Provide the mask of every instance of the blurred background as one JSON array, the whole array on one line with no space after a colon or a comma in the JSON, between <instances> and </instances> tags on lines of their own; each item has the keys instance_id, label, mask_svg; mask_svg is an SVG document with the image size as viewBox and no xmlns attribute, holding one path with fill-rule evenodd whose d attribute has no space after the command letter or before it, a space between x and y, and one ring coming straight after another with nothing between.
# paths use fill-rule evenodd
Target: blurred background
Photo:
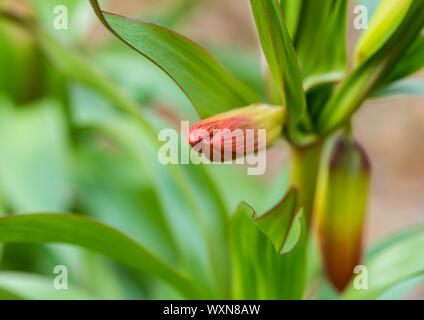
<instances>
[{"instance_id":1,"label":"blurred background","mask_svg":"<svg viewBox=\"0 0 424 320\"><path fill-rule=\"evenodd\" d=\"M148 235L142 236L136 227L144 217L135 216L147 206L143 200L151 199L151 192L145 181L145 173L106 136L91 129L90 119L97 116L109 107L102 99L82 85L60 74L38 49L30 35L21 28L1 20L0 25L0 210L4 213L79 210L125 230L142 241L149 242ZM354 118L355 135L366 148L372 163L372 189L365 236L367 244L403 227L424 223L424 98L398 98L367 101ZM153 117L172 125L178 124L180 119L188 119L193 123L199 119L187 99L159 69L115 39L96 19L87 1L81 1L69 11L69 30L53 30L53 4L41 4L50 1L0 0L0 5L13 11L36 16L45 29L61 42L79 52L103 74L116 83L123 92L151 112ZM194 40L212 52L228 68L264 96L259 47L248 0L198 0L186 7L181 6L183 0L110 0L101 2L104 8L108 11L164 24ZM287 172L288 147L280 140L269 152L266 176L258 178L244 176L245 171L235 168L210 168L211 174L216 184L221 187L229 211L242 199L263 210L282 194ZM51 254L38 246L7 245L3 248L1 269L44 272L42 256ZM98 257L93 254L92 268L87 278L98 280L109 271L95 261ZM353 3L347 44L351 52L359 32L353 29ZM109 290L97 289L108 297L120 296L119 285L111 280ZM407 298L424 298L424 288L417 290ZM128 279L128 287L135 292L140 289ZM84 275L84 266L74 263ZM245 182L234 185L234 177ZM166 242L151 245L166 246ZM415 76L424 79L424 73ZM119 268L111 263L110 268Z\"/></svg>"}]
</instances>

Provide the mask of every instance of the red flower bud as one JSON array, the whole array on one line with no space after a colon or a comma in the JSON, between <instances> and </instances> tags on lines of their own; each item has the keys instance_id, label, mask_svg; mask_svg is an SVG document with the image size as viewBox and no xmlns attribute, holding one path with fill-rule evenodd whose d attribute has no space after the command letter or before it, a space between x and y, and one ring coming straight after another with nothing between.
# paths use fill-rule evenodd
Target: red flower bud
<instances>
[{"instance_id":1,"label":"red flower bud","mask_svg":"<svg viewBox=\"0 0 424 320\"><path fill-rule=\"evenodd\" d=\"M241 155L249 154L263 149L273 143L281 134L285 117L285 110L283 107L271 106L263 104L258 104L250 106L236 109L202 120L190 128L188 136L188 141L194 150L205 154L210 160L219 161L234 159Z\"/></svg>"}]
</instances>

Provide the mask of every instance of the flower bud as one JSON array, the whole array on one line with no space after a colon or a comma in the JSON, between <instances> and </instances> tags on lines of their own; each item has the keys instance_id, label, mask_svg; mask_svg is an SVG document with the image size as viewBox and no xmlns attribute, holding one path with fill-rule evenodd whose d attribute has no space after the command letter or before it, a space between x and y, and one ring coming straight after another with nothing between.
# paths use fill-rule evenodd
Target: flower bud
<instances>
[{"instance_id":1,"label":"flower bud","mask_svg":"<svg viewBox=\"0 0 424 320\"><path fill-rule=\"evenodd\" d=\"M355 64L357 65L368 59L382 47L398 27L407 13L409 8L412 4L412 0L392 1L394 0L382 0L373 17L369 27L362 35L356 47L354 56Z\"/></svg>"},{"instance_id":2,"label":"flower bud","mask_svg":"<svg viewBox=\"0 0 424 320\"><path fill-rule=\"evenodd\" d=\"M258 104L250 106L236 109L210 117L199 122L190 128L188 136L188 140L193 149L203 154L211 160L218 162L237 158L238 156L253 153L265 148L274 142L281 134L285 118L285 108L278 106L272 106L264 104Z\"/></svg>"},{"instance_id":3,"label":"flower bud","mask_svg":"<svg viewBox=\"0 0 424 320\"><path fill-rule=\"evenodd\" d=\"M367 203L370 166L368 158L359 144L352 139L343 137L336 143L325 179L321 183L321 189L317 201L317 224L319 241L326 273L333 286L341 293L354 275L354 268L360 263L361 255L363 226Z\"/></svg>"}]
</instances>

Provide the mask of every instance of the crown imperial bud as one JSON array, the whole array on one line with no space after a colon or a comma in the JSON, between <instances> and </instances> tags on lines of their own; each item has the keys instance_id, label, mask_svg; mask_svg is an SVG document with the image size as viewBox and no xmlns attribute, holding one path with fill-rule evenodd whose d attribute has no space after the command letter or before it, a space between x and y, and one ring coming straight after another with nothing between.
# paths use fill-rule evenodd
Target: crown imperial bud
<instances>
[{"instance_id":1,"label":"crown imperial bud","mask_svg":"<svg viewBox=\"0 0 424 320\"><path fill-rule=\"evenodd\" d=\"M358 42L354 56L356 66L366 60L379 50L396 30L403 20L412 4L412 0L392 1L394 0L382 0L379 5L376 12L373 17L370 26L363 34Z\"/></svg>"},{"instance_id":2,"label":"crown imperial bud","mask_svg":"<svg viewBox=\"0 0 424 320\"><path fill-rule=\"evenodd\" d=\"M257 104L250 106L236 109L210 117L199 122L190 128L188 135L188 140L193 149L204 154L210 159L214 161L222 161L235 158L238 156L256 152L272 144L281 134L285 118L285 109L282 107L263 104Z\"/></svg>"},{"instance_id":3,"label":"crown imperial bud","mask_svg":"<svg viewBox=\"0 0 424 320\"><path fill-rule=\"evenodd\" d=\"M351 138L344 137L337 142L331 158L326 178L322 183L317 208L317 220L319 241L327 275L335 288L341 293L354 275L354 269L360 262L361 257L363 224L366 210L370 167L368 158L360 145Z\"/></svg>"}]
</instances>

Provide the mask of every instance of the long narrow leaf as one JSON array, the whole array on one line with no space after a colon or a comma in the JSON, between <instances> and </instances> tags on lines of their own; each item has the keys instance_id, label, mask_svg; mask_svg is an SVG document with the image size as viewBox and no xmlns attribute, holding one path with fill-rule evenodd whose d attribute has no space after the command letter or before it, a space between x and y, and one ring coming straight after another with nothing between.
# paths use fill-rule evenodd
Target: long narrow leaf
<instances>
[{"instance_id":1,"label":"long narrow leaf","mask_svg":"<svg viewBox=\"0 0 424 320\"><path fill-rule=\"evenodd\" d=\"M43 300L74 300L97 299L98 297L87 294L88 293L78 288L76 288L71 284L67 290L57 290L53 284L53 277L49 278L49 277L28 273L12 271L0 271L0 300L7 299L5 298L16 300L14 299ZM7 292L9 293L9 298L4 294Z\"/></svg>"},{"instance_id":2,"label":"long narrow leaf","mask_svg":"<svg viewBox=\"0 0 424 320\"><path fill-rule=\"evenodd\" d=\"M149 276L156 277L165 281L172 285L186 297L197 298L202 296L195 285L192 284L189 279L183 276L170 267L166 265L134 241L115 229L91 219L79 216L67 214L34 214L32 215L9 216L0 219L0 242L60 243L64 243L76 245L86 248L105 255L124 265L144 273Z\"/></svg>"},{"instance_id":3,"label":"long narrow leaf","mask_svg":"<svg viewBox=\"0 0 424 320\"><path fill-rule=\"evenodd\" d=\"M365 31L363 33L356 46L353 59L356 66L370 57L382 47L399 26L406 14L411 4L412 0L404 0L400 3L390 0L382 0L379 5L376 12L371 21L369 28Z\"/></svg>"},{"instance_id":4,"label":"long narrow leaf","mask_svg":"<svg viewBox=\"0 0 424 320\"><path fill-rule=\"evenodd\" d=\"M227 215L220 198L201 166L184 165L186 166L164 165L158 162L158 150L157 141L152 141L149 134L134 121L126 117L122 117L103 122L94 121L91 125L101 132L103 132L131 155L136 157L142 167L147 174L147 178L155 189L160 200L160 205L177 246L182 256L182 263L184 268L209 295L221 290L220 296L227 296L229 291L229 271L228 253L226 249Z\"/></svg>"},{"instance_id":5,"label":"long narrow leaf","mask_svg":"<svg viewBox=\"0 0 424 320\"><path fill-rule=\"evenodd\" d=\"M220 250L220 245L227 240L225 235L227 222L222 211L205 212L197 202L198 195L194 195L187 185L181 168L177 166L163 166L158 163L157 158L159 145L157 139L157 132L146 120L145 116L140 112L136 103L126 97L115 85L93 68L89 62L81 56L70 50L48 35L34 25L32 31L44 53L48 56L56 68L71 79L83 84L96 91L111 102L113 106L122 109L132 115L137 122L130 126L127 118L117 130L126 142L138 141L134 131L142 128L145 136L141 143L131 147L145 166L146 172L151 173L151 178L158 196L167 201L162 201L163 209L168 216L176 242L183 253L185 267L193 276L200 286L207 287L209 294L213 287L219 287L223 296L228 296L228 255L226 250ZM215 233L213 228L208 228L211 224L211 220L205 216L213 217L213 223L217 223L216 230L225 230L224 234L214 238ZM20 17L8 16L25 27L29 26L27 22ZM114 130L114 124L108 122L102 125L109 130ZM102 114L97 115L102 119ZM209 195L215 194L209 191ZM179 211L180 215L174 213Z\"/></svg>"},{"instance_id":6,"label":"long narrow leaf","mask_svg":"<svg viewBox=\"0 0 424 320\"><path fill-rule=\"evenodd\" d=\"M280 0L280 4L283 12L285 21L286 21L287 29L290 35L291 39L295 39L296 34L298 27L303 1L299 0Z\"/></svg>"},{"instance_id":7,"label":"long narrow leaf","mask_svg":"<svg viewBox=\"0 0 424 320\"><path fill-rule=\"evenodd\" d=\"M301 66L305 90L308 90L317 85L328 82L334 83L342 78L346 70L347 64L346 39L347 11L348 0L323 0L319 1L309 0L303 0L300 21L303 21L299 25L295 40L295 46L299 61Z\"/></svg>"},{"instance_id":8,"label":"long narrow leaf","mask_svg":"<svg viewBox=\"0 0 424 320\"><path fill-rule=\"evenodd\" d=\"M101 11L97 0L90 0L95 12L103 24L115 35L126 44L146 57L163 69L177 84L184 92L194 105L201 118L206 118L229 110L233 108L245 106L260 101L258 97L219 64L211 55L198 45L186 38L166 28L151 23L130 19L117 15Z\"/></svg>"},{"instance_id":9,"label":"long narrow leaf","mask_svg":"<svg viewBox=\"0 0 424 320\"><path fill-rule=\"evenodd\" d=\"M283 92L284 102L288 112L288 135L290 140L298 144L305 143L307 138L300 126L303 125L309 130L311 123L306 108L306 100L303 88L302 78L294 48L286 28L282 12L279 4L277 0L251 0L251 4L255 19L262 47L272 75L279 89Z\"/></svg>"},{"instance_id":10,"label":"long narrow leaf","mask_svg":"<svg viewBox=\"0 0 424 320\"><path fill-rule=\"evenodd\" d=\"M364 264L367 269L367 274L368 286L367 290L354 288L354 282L341 297L345 299L376 299L389 290L405 281L416 277L424 273L424 227L412 231L409 236L407 233L389 240L387 245L382 245L366 260Z\"/></svg>"},{"instance_id":11,"label":"long narrow leaf","mask_svg":"<svg viewBox=\"0 0 424 320\"><path fill-rule=\"evenodd\" d=\"M292 224L294 223L298 225L300 221L295 219L296 214L295 212L297 205L297 193L295 189L290 189L277 206L270 210L265 214L259 217L254 216L254 220L261 231L265 233L272 242L277 252L281 254L286 252L286 249L294 245L298 239L300 234L300 230L297 226L292 229L297 232L288 239ZM286 244L286 240L290 240L291 243Z\"/></svg>"},{"instance_id":12,"label":"long narrow leaf","mask_svg":"<svg viewBox=\"0 0 424 320\"><path fill-rule=\"evenodd\" d=\"M372 98L388 98L392 97L415 96L424 96L424 81L420 79L404 79L406 80L401 80L393 83L373 93Z\"/></svg>"},{"instance_id":13,"label":"long narrow leaf","mask_svg":"<svg viewBox=\"0 0 424 320\"><path fill-rule=\"evenodd\" d=\"M302 218L294 220L294 211L296 203L296 192L292 189L281 202L272 210L260 218L255 218L255 212L249 205L243 202L239 205L234 214L231 223L231 249L233 260L233 294L235 299L298 299L302 298L305 276L303 267L305 262L303 248L305 241L304 233L299 230L305 227L305 220ZM296 270L292 269L296 265Z\"/></svg>"},{"instance_id":14,"label":"long narrow leaf","mask_svg":"<svg viewBox=\"0 0 424 320\"><path fill-rule=\"evenodd\" d=\"M318 132L327 133L338 128L341 125L354 113L375 88L379 86L391 69L397 64L398 60L410 47L416 40L424 25L424 1L420 0L414 0L407 14L402 23L393 35L377 53L363 64L352 72L344 81L320 114L317 125Z\"/></svg>"},{"instance_id":15,"label":"long narrow leaf","mask_svg":"<svg viewBox=\"0 0 424 320\"><path fill-rule=\"evenodd\" d=\"M408 76L424 68L424 36L420 36L406 53L401 57L399 61L396 65L390 72L385 79L386 82L392 82L397 80Z\"/></svg>"}]
</instances>

